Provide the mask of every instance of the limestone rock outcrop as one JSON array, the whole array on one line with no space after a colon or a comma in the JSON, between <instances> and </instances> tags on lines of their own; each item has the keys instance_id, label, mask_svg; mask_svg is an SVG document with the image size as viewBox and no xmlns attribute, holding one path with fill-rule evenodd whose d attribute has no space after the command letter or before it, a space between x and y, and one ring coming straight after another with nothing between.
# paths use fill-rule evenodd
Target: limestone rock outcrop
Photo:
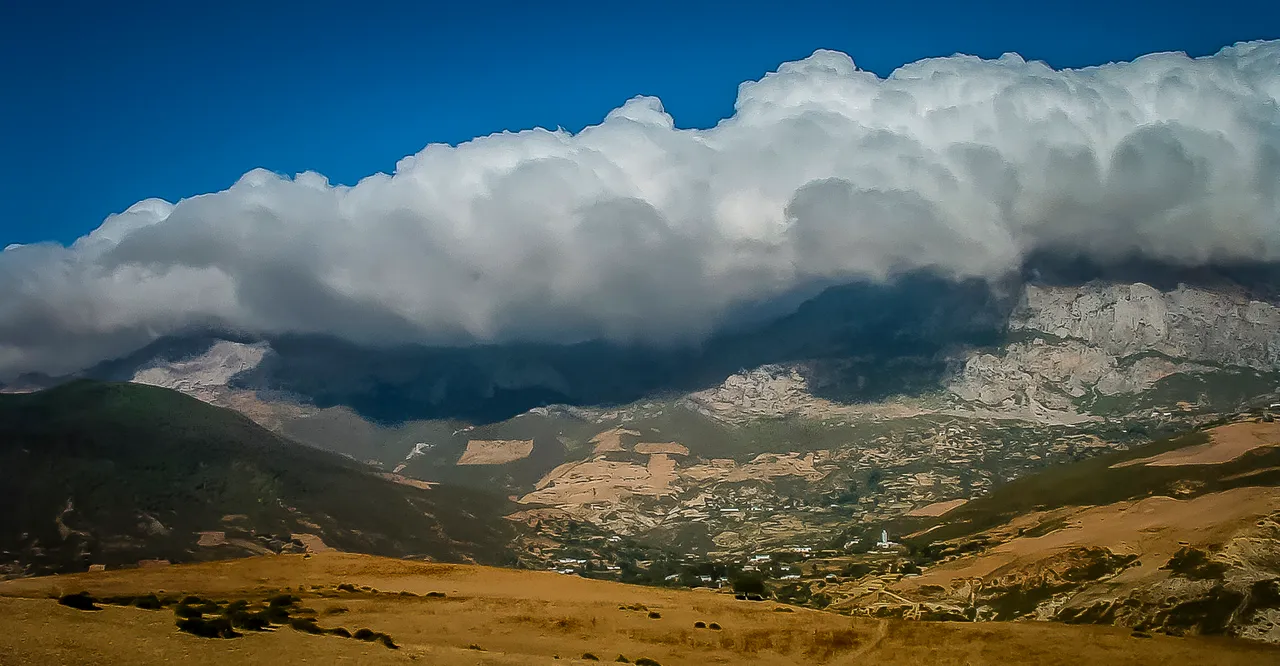
<instances>
[{"instance_id":1,"label":"limestone rock outcrop","mask_svg":"<svg viewBox=\"0 0 1280 666\"><path fill-rule=\"evenodd\" d=\"M1058 411L1073 411L1077 400L1093 392L1108 396L1137 393L1152 388L1158 381L1173 374L1203 372L1219 369L1274 371L1280 368L1280 307L1227 292L1185 287L1163 292L1143 283L1066 287L1028 286L1009 320L1009 332L1016 340L994 353L971 354L948 388L960 400L992 407L1024 407L1031 405Z\"/></svg>"}]
</instances>

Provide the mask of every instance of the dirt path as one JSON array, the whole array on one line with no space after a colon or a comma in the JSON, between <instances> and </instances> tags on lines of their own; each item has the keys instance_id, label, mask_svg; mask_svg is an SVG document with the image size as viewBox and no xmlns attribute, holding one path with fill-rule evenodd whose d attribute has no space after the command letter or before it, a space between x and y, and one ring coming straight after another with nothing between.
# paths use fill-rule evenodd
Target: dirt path
<instances>
[{"instance_id":1,"label":"dirt path","mask_svg":"<svg viewBox=\"0 0 1280 666\"><path fill-rule=\"evenodd\" d=\"M860 664L865 663L863 658L877 649L883 640L887 637L889 629L889 620L881 619L878 623L871 641L852 654L837 662L838 664L851 666L855 664Z\"/></svg>"}]
</instances>

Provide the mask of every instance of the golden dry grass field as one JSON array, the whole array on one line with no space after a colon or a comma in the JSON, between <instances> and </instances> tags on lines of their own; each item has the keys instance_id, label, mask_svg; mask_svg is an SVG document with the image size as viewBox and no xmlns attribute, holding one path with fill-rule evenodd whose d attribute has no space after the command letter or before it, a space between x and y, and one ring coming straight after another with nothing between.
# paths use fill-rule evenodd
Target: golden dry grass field
<instances>
[{"instance_id":1,"label":"golden dry grass field","mask_svg":"<svg viewBox=\"0 0 1280 666\"><path fill-rule=\"evenodd\" d=\"M9 666L60 664L370 664L503 665L593 663L585 653L612 664L622 655L630 661L668 666L719 664L878 664L885 665L1124 664L1280 664L1280 649L1231 639L1134 637L1125 629L1040 623L933 623L860 619L762 602L736 601L732 596L708 591L677 591L609 583L549 573L413 562L334 552L308 556L280 555L201 564L23 579L0 583L0 665ZM259 601L285 590L303 598L299 605L314 609L320 627L367 628L390 635L400 649L331 635L312 635L284 627L225 640L200 638L176 631L174 609L148 610L117 606L87 612L62 606L49 597L84 590L98 597L129 594L200 595L210 599ZM699 621L722 629L694 627Z\"/></svg>"}]
</instances>

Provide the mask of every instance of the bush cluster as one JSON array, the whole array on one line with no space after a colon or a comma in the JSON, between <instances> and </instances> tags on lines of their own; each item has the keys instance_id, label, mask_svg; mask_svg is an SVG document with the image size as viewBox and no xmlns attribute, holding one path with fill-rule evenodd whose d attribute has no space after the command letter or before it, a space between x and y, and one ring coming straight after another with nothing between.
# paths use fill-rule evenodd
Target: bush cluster
<instances>
[{"instance_id":1,"label":"bush cluster","mask_svg":"<svg viewBox=\"0 0 1280 666\"><path fill-rule=\"evenodd\" d=\"M243 635L235 630L228 618L220 617L206 619L198 616L181 618L177 620L176 624L179 630L188 633L205 638L222 638L226 639L239 637Z\"/></svg>"},{"instance_id":2,"label":"bush cluster","mask_svg":"<svg viewBox=\"0 0 1280 666\"><path fill-rule=\"evenodd\" d=\"M368 642L378 642L391 649L398 649L399 646L395 644L389 635L380 632L376 632L366 628L360 628L352 636L353 638Z\"/></svg>"},{"instance_id":3,"label":"bush cluster","mask_svg":"<svg viewBox=\"0 0 1280 666\"><path fill-rule=\"evenodd\" d=\"M65 606L79 610L88 611L95 611L103 609L96 603L94 598L86 592L78 592L80 593L67 594L58 598L58 603Z\"/></svg>"}]
</instances>

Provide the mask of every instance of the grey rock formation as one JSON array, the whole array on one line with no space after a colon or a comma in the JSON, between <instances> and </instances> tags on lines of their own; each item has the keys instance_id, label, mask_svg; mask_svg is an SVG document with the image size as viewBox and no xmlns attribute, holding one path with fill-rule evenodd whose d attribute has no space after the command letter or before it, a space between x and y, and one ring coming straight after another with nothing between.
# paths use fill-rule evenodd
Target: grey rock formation
<instances>
[{"instance_id":1,"label":"grey rock formation","mask_svg":"<svg viewBox=\"0 0 1280 666\"><path fill-rule=\"evenodd\" d=\"M1128 285L1091 285L1075 288L1029 286L1010 320L1010 331L1028 331L1081 341L1114 357L1122 358L1145 352L1155 352L1172 358L1269 370L1280 366L1280 307L1229 293L1184 287L1167 292L1139 283Z\"/></svg>"},{"instance_id":2,"label":"grey rock formation","mask_svg":"<svg viewBox=\"0 0 1280 666\"><path fill-rule=\"evenodd\" d=\"M153 385L176 390L212 403L221 390L226 389L233 377L258 366L270 349L266 343L246 344L222 340L217 342L203 354L186 360L147 367L137 371L130 381L136 383Z\"/></svg>"},{"instance_id":3,"label":"grey rock formation","mask_svg":"<svg viewBox=\"0 0 1280 666\"><path fill-rule=\"evenodd\" d=\"M1028 286L1009 320L1009 332L1024 338L994 353L976 353L970 356L948 389L957 399L990 407L1074 412L1077 408L1077 400L1093 392L1106 396L1144 392L1169 375L1231 368L1274 371L1280 368L1280 307L1226 292L1180 287L1167 293L1139 283L1069 287Z\"/></svg>"}]
</instances>

